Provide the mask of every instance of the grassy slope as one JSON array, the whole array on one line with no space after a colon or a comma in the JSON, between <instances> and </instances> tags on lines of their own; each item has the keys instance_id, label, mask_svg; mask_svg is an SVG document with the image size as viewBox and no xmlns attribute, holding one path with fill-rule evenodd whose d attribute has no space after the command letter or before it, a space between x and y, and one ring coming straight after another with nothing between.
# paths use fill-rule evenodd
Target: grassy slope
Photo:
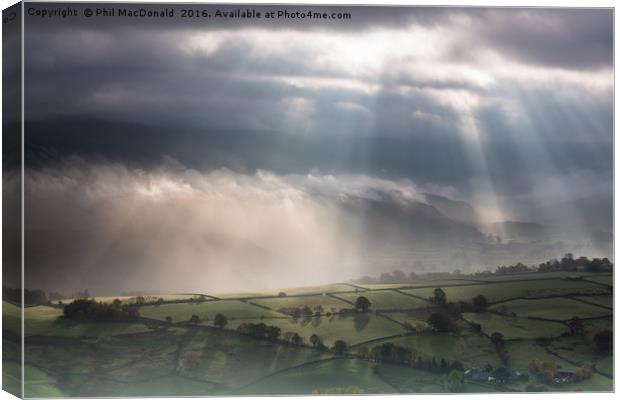
<instances>
[{"instance_id":1,"label":"grassy slope","mask_svg":"<svg viewBox=\"0 0 620 400\"><path fill-rule=\"evenodd\" d=\"M386 310L397 309L413 309L427 306L428 302L390 290L386 291L368 292L363 293L341 294L337 296L354 303L358 297L363 296L369 299L371 303L371 309L375 310L388 309Z\"/></svg>"},{"instance_id":2,"label":"grassy slope","mask_svg":"<svg viewBox=\"0 0 620 400\"><path fill-rule=\"evenodd\" d=\"M233 328L243 322L263 323L280 327L283 333L288 332L292 332L297 333L304 338L306 344L312 334L317 334L323 341L325 345L330 346L337 340L344 340L349 345L367 341L372 339L401 334L405 332L404 328L398 324L373 314L368 313L360 315L324 317L294 320L290 318L284 319L266 319L234 320L227 325L227 328Z\"/></svg>"},{"instance_id":3,"label":"grassy slope","mask_svg":"<svg viewBox=\"0 0 620 400\"><path fill-rule=\"evenodd\" d=\"M611 315L611 311L606 309L574 300L565 298L553 298L555 299L531 300L516 300L504 303L491 307L492 310L497 310L505 307L510 312L514 312L517 316L534 317L559 320L566 320L576 316L583 318Z\"/></svg>"},{"instance_id":4,"label":"grassy slope","mask_svg":"<svg viewBox=\"0 0 620 400\"><path fill-rule=\"evenodd\" d=\"M179 328L150 332L143 324L80 324L56 320L60 310L41 306L26 309L26 334L67 337L68 342L30 345L27 358L63 375L61 389L54 385L55 378L40 371L31 372L46 374L31 390L54 397L55 391L79 395L206 395L218 393L281 394L311 393L313 389L358 386L370 393L391 392L400 384L407 391L439 392L438 383L427 383L414 369L382 366L382 371L392 370L390 381L381 380L365 361L337 360L313 363L326 355L313 350L258 341L231 333ZM307 339L316 332L328 346L338 339L344 339L349 345L405 332L399 324L371 313L354 316L292 320L279 313L236 300L208 301L201 304L176 304L140 307L143 316L162 320L170 314L175 322L187 321L193 313L210 320L220 311L229 318L228 330L243 322L260 322L281 327L282 331L297 332ZM482 293L492 301L508 297L559 294L569 291L605 291L604 287L592 283L557 279L527 282L509 282L498 284L445 287L449 301L468 299ZM422 354L460 360L468 364L489 362L496 366L496 355L489 351L487 338L470 335L460 338L442 334L424 335L389 340L411 346ZM567 329L560 324L517 318L508 318L490 314L468 314L466 318L481 323L484 332L501 331L507 339L517 338L556 337ZM426 307L426 302L388 290L355 292L353 287L346 285L329 285L283 290L290 296L296 293L321 293L332 290L350 292L337 295L353 302L361 294L370 299L374 309ZM609 310L568 299L554 299L542 301L507 302L505 307L519 310L518 315L561 315L578 311L581 316L608 314ZM325 312L338 303L337 308L347 307L346 303L327 296L313 296L250 300L273 308L323 305ZM511 364L526 366L532 358L553 358L531 340L507 342ZM5 304L4 321L7 330L19 328L19 308ZM610 380L597 374L591 382L583 382L580 387L589 390L608 390ZM575 344L572 350L559 349L566 358L589 360L591 353ZM597 329L610 324L606 319L586 322ZM424 297L430 296L433 288L409 291ZM610 358L599 357L597 365L609 369ZM310 361L309 365L287 369ZM561 305L551 309L543 304ZM398 312L390 317L400 320ZM465 390L484 391L478 387ZM588 301L603 297L586 297ZM80 337L97 337L94 341Z\"/></svg>"},{"instance_id":5,"label":"grassy slope","mask_svg":"<svg viewBox=\"0 0 620 400\"><path fill-rule=\"evenodd\" d=\"M359 387L367 393L395 393L395 389L380 379L373 371L370 363L351 359L336 359L323 362L311 364L300 368L290 369L263 379L238 391L237 394L267 395L310 394L317 389L323 389L344 388L352 386Z\"/></svg>"},{"instance_id":6,"label":"grassy slope","mask_svg":"<svg viewBox=\"0 0 620 400\"><path fill-rule=\"evenodd\" d=\"M605 293L606 289L599 285L583 281L569 281L559 279L555 280L542 280L527 282L506 282L454 287L442 287L447 296L447 301L471 301L472 298L478 295L483 294L488 300L492 302L518 297L536 297L552 295L560 295L572 293L588 294L593 293ZM425 288L423 289L410 289L405 292L426 298L432 297L434 288Z\"/></svg>"},{"instance_id":7,"label":"grassy slope","mask_svg":"<svg viewBox=\"0 0 620 400\"><path fill-rule=\"evenodd\" d=\"M206 301L200 304L192 303L185 303L141 306L140 311L141 316L164 321L167 316L172 316L174 322L188 321L193 314L197 315L204 320L213 320L218 313L222 313L230 319L231 317L238 318L282 317L280 313L255 306L251 304L236 300L216 300L212 301Z\"/></svg>"},{"instance_id":8,"label":"grassy slope","mask_svg":"<svg viewBox=\"0 0 620 400\"><path fill-rule=\"evenodd\" d=\"M434 356L438 361L443 358L450 362L455 361L460 361L465 365L471 367L480 366L484 366L488 363L495 366L501 365L500 361L494 348L489 339L483 336L470 334L468 335L458 335L446 333L426 333L422 334L393 339L385 340L395 344L415 350L417 354L426 359ZM373 343L370 347L382 344L380 343Z\"/></svg>"},{"instance_id":9,"label":"grassy slope","mask_svg":"<svg viewBox=\"0 0 620 400\"><path fill-rule=\"evenodd\" d=\"M506 317L488 313L477 314L471 313L465 313L462 317L468 321L480 324L483 332L489 335L495 332L499 332L503 334L505 339L509 340L516 339L551 338L558 337L563 333L568 331L568 327L563 324L552 322L540 321L519 317Z\"/></svg>"},{"instance_id":10,"label":"grassy slope","mask_svg":"<svg viewBox=\"0 0 620 400\"><path fill-rule=\"evenodd\" d=\"M333 308L339 310L342 308L351 308L351 305L347 303L329 296L317 295L312 296L296 297L288 297L264 299L257 299L251 300L252 302L269 307L274 310L278 310L287 307L296 307L300 308L308 305L312 310L316 305L321 305L325 312L329 312Z\"/></svg>"}]
</instances>

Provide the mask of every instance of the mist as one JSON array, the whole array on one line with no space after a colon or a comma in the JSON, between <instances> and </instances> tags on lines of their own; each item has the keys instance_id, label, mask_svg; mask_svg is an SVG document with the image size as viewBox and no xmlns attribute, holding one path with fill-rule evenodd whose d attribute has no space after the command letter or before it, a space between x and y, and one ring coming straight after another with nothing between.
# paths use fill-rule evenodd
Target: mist
<instances>
[{"instance_id":1,"label":"mist","mask_svg":"<svg viewBox=\"0 0 620 400\"><path fill-rule=\"evenodd\" d=\"M266 170L247 175L221 169L205 173L186 168L171 158L153 170L134 169L119 163L98 163L74 158L54 167L28 171L25 178L26 244L28 251L26 262L27 286L44 286L67 291L86 287L94 293L117 293L130 290L194 291L284 287L349 279L358 273L360 248L363 244L363 227L342 211L342 203L351 198L378 200L386 194L401 202L424 199L411 182L395 182L365 176L295 175L279 176Z\"/></svg>"}]
</instances>

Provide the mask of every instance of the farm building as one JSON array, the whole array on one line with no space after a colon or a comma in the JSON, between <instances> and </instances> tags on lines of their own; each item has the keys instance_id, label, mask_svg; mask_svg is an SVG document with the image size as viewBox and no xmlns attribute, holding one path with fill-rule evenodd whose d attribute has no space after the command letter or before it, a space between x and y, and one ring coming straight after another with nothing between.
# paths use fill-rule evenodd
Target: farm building
<instances>
[{"instance_id":1,"label":"farm building","mask_svg":"<svg viewBox=\"0 0 620 400\"><path fill-rule=\"evenodd\" d=\"M555 383L568 383L572 381L574 375L574 371L568 370L570 369L561 368L556 371L554 378Z\"/></svg>"}]
</instances>

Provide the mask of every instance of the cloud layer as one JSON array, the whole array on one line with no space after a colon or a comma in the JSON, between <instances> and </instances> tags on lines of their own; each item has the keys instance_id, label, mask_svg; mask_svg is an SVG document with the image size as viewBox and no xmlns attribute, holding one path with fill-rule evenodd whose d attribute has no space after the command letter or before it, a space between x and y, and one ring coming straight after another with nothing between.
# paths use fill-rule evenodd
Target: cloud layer
<instances>
[{"instance_id":1,"label":"cloud layer","mask_svg":"<svg viewBox=\"0 0 620 400\"><path fill-rule=\"evenodd\" d=\"M383 268L394 261L376 260L372 267L360 260L382 225L359 217L365 212L385 221L395 217L396 210L417 220L434 217L422 193L431 192L472 203L486 223L513 218L535 222L561 208L561 222L581 226L587 237L610 229L611 211L601 206L595 214L583 210L612 198L613 86L613 11L605 9L364 7L312 7L315 12L351 12L350 21L182 20L178 4L176 17L155 22L145 19L101 18L45 19L27 16L25 44L26 152L33 245L41 244L54 226L68 227L51 245L38 250L30 261L47 276L63 270L72 286L96 287L94 271L102 271L134 287L154 267L153 285L164 285L204 265L207 272L216 266L243 276L241 264L262 272L248 275L259 286L269 284L271 276L282 275L281 265L299 265L297 280L332 280L365 268ZM451 222L434 223L432 234L456 239L467 233L475 243L481 233ZM385 225L386 238L421 234L417 227ZM227 274L206 273L197 286L229 286ZM338 265L338 277L321 268L319 275L303 275L317 266ZM63 265L77 265L94 274L84 276ZM54 5L36 3L30 7L53 9ZM387 197L394 210L381 208ZM205 6L211 11L237 7ZM78 167L72 156L88 160ZM393 259L408 259L399 249ZM279 7L255 6L263 11ZM308 10L304 5L287 9Z\"/></svg>"}]
</instances>

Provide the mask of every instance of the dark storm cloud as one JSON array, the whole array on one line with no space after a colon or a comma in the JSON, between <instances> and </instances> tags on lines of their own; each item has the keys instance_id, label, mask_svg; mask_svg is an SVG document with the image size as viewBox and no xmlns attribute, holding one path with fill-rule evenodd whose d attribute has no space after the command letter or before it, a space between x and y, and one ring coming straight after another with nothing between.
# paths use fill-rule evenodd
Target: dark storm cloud
<instances>
[{"instance_id":1,"label":"dark storm cloud","mask_svg":"<svg viewBox=\"0 0 620 400\"><path fill-rule=\"evenodd\" d=\"M613 13L608 9L497 9L473 15L472 39L488 46L508 58L516 58L526 63L562 68L583 69L605 67L611 67L613 63ZM458 54L466 53L467 43L462 43L454 50Z\"/></svg>"},{"instance_id":2,"label":"dark storm cloud","mask_svg":"<svg viewBox=\"0 0 620 400\"><path fill-rule=\"evenodd\" d=\"M289 29L302 30L320 30L327 29L341 31L354 31L397 26L403 26L414 23L430 27L441 22L453 11L447 8L381 6L327 6L315 5L311 6L299 5L234 5L202 4L198 5L166 4L124 4L119 2L99 5L98 8L112 8L136 11L143 9L159 12L174 9L173 18L138 18L94 16L90 18L83 17L85 8L97 10L92 4L68 4L70 8L78 11L79 17L69 18L65 20L38 17L27 15L27 20L38 29L46 31L69 25L76 28L97 29L134 29L160 31L195 29L207 30L235 29L253 27L281 30ZM332 19L302 18L298 17L288 18L283 16L275 19L265 18L265 12L272 12L276 13L285 11L289 12L336 13L350 13L351 18L330 20ZM262 18L216 18L215 14L218 10L225 14L236 11L254 10L262 14ZM51 11L66 8L58 3L38 3L29 5L35 11ZM183 9L210 13L212 18L183 18L180 13Z\"/></svg>"},{"instance_id":3,"label":"dark storm cloud","mask_svg":"<svg viewBox=\"0 0 620 400\"><path fill-rule=\"evenodd\" d=\"M528 179L519 179L517 165L531 163L526 154L549 142L549 163L540 165L541 170L559 173L580 169L599 171L609 167L608 157L596 157L597 151L611 140L611 93L563 83L542 85L528 82L539 72L530 73L518 83L485 83L476 77L476 70L487 73L478 60L460 54L465 43L472 54L485 49L501 54L511 62L566 68L598 68L607 62L611 33L607 10L365 8L352 6L353 21L336 25L326 22L313 25L289 21L260 25L258 31L247 34L232 22L188 23L177 18L154 26L150 20L113 18L41 19L27 17L26 54L28 141L31 156L39 163L52 155L89 153L120 160L158 162L163 154L171 154L189 165L202 168L227 167L245 170L268 168L284 172L312 169L372 171L459 186L465 191L468 180L477 173L469 160L480 155L466 153L462 128L472 119L480 128L494 180L504 193L525 189ZM440 68L473 68L474 75L454 73L432 76L411 76L425 60L418 54L386 53L389 61L377 68L352 68L355 64L320 61L329 48L368 32L396 32L418 26L449 44L433 61ZM326 32L334 39L323 46L312 44ZM581 156L570 157L584 140L592 144L580 148ZM376 63L371 54L360 61L362 66ZM274 30L289 29L280 35L259 36ZM374 49L362 45L353 57ZM497 82L507 80L491 71L488 75ZM588 82L589 73L585 70L582 81ZM470 110L468 103L482 103ZM409 42L412 48L425 43ZM509 110L517 105L516 117Z\"/></svg>"},{"instance_id":4,"label":"dark storm cloud","mask_svg":"<svg viewBox=\"0 0 620 400\"><path fill-rule=\"evenodd\" d=\"M92 4L71 4L70 7L78 10L79 17L63 19L26 16L26 21L29 31L38 31L45 34L54 33L59 29L70 29L94 31L144 32L209 31L256 28L282 30L325 30L337 32L351 32L404 27L414 25L430 28L453 26L460 30L461 40L457 40L447 57L451 59L473 59L472 46L488 46L505 57L518 59L526 63L576 69L611 66L613 45L613 15L610 9L530 8L475 8L439 7L327 6L201 5L200 9L214 14L216 10L227 12L238 10L254 9L263 13L267 11L307 11L323 13L350 13L352 18L345 20L295 19L222 19L180 18L181 9L192 8L182 5L144 5L111 3L110 7L122 8L132 10L146 9L156 11L174 8L176 13L174 18L161 18L83 17L83 9L94 8ZM61 8L58 3L48 4L41 3L29 5L34 10L53 10Z\"/></svg>"}]
</instances>

